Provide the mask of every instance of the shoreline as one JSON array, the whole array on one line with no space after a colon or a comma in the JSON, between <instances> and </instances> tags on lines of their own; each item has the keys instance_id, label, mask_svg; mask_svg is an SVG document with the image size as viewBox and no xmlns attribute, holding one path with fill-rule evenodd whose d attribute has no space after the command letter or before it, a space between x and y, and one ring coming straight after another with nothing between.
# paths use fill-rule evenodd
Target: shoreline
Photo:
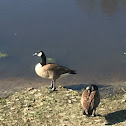
<instances>
[{"instance_id":1,"label":"shoreline","mask_svg":"<svg viewBox=\"0 0 126 126\"><path fill-rule=\"evenodd\" d=\"M37 77L7 77L9 78L4 78L0 79L0 98L10 96L8 95L14 94L14 93L19 91L24 90L27 88L31 88L32 87L38 89L42 87L48 87L50 84L50 80L44 79ZM77 82L70 80L69 81L69 77L65 79L62 79L62 78L57 81L56 86L56 87L61 86L66 87L64 88L80 91L85 88L89 85L91 84L95 84L98 85L99 89L100 92L102 97L104 97L108 95L113 95L117 92L121 91L122 89L120 88L126 88L126 86L125 82L112 82L102 83L104 84L100 83L90 83L84 82L86 83Z\"/></svg>"}]
</instances>

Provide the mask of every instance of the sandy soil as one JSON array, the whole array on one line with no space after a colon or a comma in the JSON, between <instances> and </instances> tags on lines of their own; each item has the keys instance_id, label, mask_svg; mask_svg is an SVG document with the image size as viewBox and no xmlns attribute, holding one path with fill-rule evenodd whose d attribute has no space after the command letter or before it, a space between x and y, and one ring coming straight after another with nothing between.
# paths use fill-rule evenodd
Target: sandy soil
<instances>
[{"instance_id":1,"label":"sandy soil","mask_svg":"<svg viewBox=\"0 0 126 126\"><path fill-rule=\"evenodd\" d=\"M0 125L3 126L34 126L97 126L103 126L107 125L120 126L125 126L126 124L126 93L122 92L118 92L113 96L109 96L106 98L102 98L100 104L97 109L97 116L95 117L84 117L82 113L82 108L80 103L81 95L82 92L78 92L73 90L64 88L60 86L60 87L57 88L57 91L53 92L48 89L43 87L38 89L30 88L15 93L6 98L1 98L0 101Z\"/></svg>"}]
</instances>

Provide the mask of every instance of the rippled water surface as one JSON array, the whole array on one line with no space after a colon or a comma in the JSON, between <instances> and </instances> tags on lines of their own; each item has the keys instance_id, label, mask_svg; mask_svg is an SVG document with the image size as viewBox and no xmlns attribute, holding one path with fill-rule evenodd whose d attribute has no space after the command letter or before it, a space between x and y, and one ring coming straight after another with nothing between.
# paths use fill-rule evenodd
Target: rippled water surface
<instances>
[{"instance_id":1,"label":"rippled water surface","mask_svg":"<svg viewBox=\"0 0 126 126\"><path fill-rule=\"evenodd\" d=\"M97 83L99 80L111 82L112 81L126 81L125 77L126 75L126 56L122 53L126 51L126 0L19 0L0 0L0 52L8 54L8 57L0 59L0 75L2 78L7 77L37 77L34 71L34 65L40 60L36 57L32 57L33 53L39 50L43 50L45 52L46 56L55 59L56 63L66 66L77 71L78 75L67 77L71 81L88 82Z\"/></svg>"}]
</instances>

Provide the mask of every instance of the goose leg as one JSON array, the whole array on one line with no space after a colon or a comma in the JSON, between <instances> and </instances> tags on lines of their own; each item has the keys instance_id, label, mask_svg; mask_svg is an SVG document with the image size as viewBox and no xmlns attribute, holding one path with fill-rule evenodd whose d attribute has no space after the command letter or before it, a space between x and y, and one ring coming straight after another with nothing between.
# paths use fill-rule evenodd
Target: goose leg
<instances>
[{"instance_id":1,"label":"goose leg","mask_svg":"<svg viewBox=\"0 0 126 126\"><path fill-rule=\"evenodd\" d=\"M96 113L96 109L94 109L92 115L93 116L95 117L96 116L95 111Z\"/></svg>"},{"instance_id":2,"label":"goose leg","mask_svg":"<svg viewBox=\"0 0 126 126\"><path fill-rule=\"evenodd\" d=\"M52 80L52 86L51 90L54 91L55 91L56 87L55 86L55 80Z\"/></svg>"},{"instance_id":3,"label":"goose leg","mask_svg":"<svg viewBox=\"0 0 126 126\"><path fill-rule=\"evenodd\" d=\"M48 88L52 89L53 87L53 80L51 80L51 84Z\"/></svg>"}]
</instances>

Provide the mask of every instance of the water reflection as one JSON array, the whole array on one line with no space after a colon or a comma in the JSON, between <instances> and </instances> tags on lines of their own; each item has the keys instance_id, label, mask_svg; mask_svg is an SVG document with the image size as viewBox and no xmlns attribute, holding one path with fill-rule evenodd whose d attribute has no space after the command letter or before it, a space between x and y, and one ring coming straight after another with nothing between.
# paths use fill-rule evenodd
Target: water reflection
<instances>
[{"instance_id":1,"label":"water reflection","mask_svg":"<svg viewBox=\"0 0 126 126\"><path fill-rule=\"evenodd\" d=\"M103 80L107 81L107 79L112 80L125 80L126 68L126 58L121 54L125 51L126 43L126 27L125 23L126 21L126 17L124 8L126 7L125 0L69 0L61 1L57 0L53 0L43 1L39 0L30 2L25 0L20 1L14 0L10 2L10 0L0 0L0 15L1 13L0 22L0 51L6 52L9 56L8 58L0 61L0 72L1 76L11 75L16 76L35 76L34 68L35 64L40 60L38 59L33 59L32 56L33 53L39 50L43 50L47 56L55 59L58 64L77 70L77 77L81 81L89 81ZM105 18L107 14L111 18ZM75 77L74 80L78 80Z\"/></svg>"},{"instance_id":2,"label":"water reflection","mask_svg":"<svg viewBox=\"0 0 126 126\"><path fill-rule=\"evenodd\" d=\"M109 14L107 15L111 16L117 12L119 4L118 0L102 0L101 6L104 13Z\"/></svg>"},{"instance_id":3,"label":"water reflection","mask_svg":"<svg viewBox=\"0 0 126 126\"><path fill-rule=\"evenodd\" d=\"M112 16L117 12L119 11L117 10L123 7L126 7L126 1L124 0L77 0L77 1L84 10L85 7L88 11L88 13L92 13L96 12L99 13L100 11L100 7L102 11L102 12L108 15L108 16Z\"/></svg>"}]
</instances>

